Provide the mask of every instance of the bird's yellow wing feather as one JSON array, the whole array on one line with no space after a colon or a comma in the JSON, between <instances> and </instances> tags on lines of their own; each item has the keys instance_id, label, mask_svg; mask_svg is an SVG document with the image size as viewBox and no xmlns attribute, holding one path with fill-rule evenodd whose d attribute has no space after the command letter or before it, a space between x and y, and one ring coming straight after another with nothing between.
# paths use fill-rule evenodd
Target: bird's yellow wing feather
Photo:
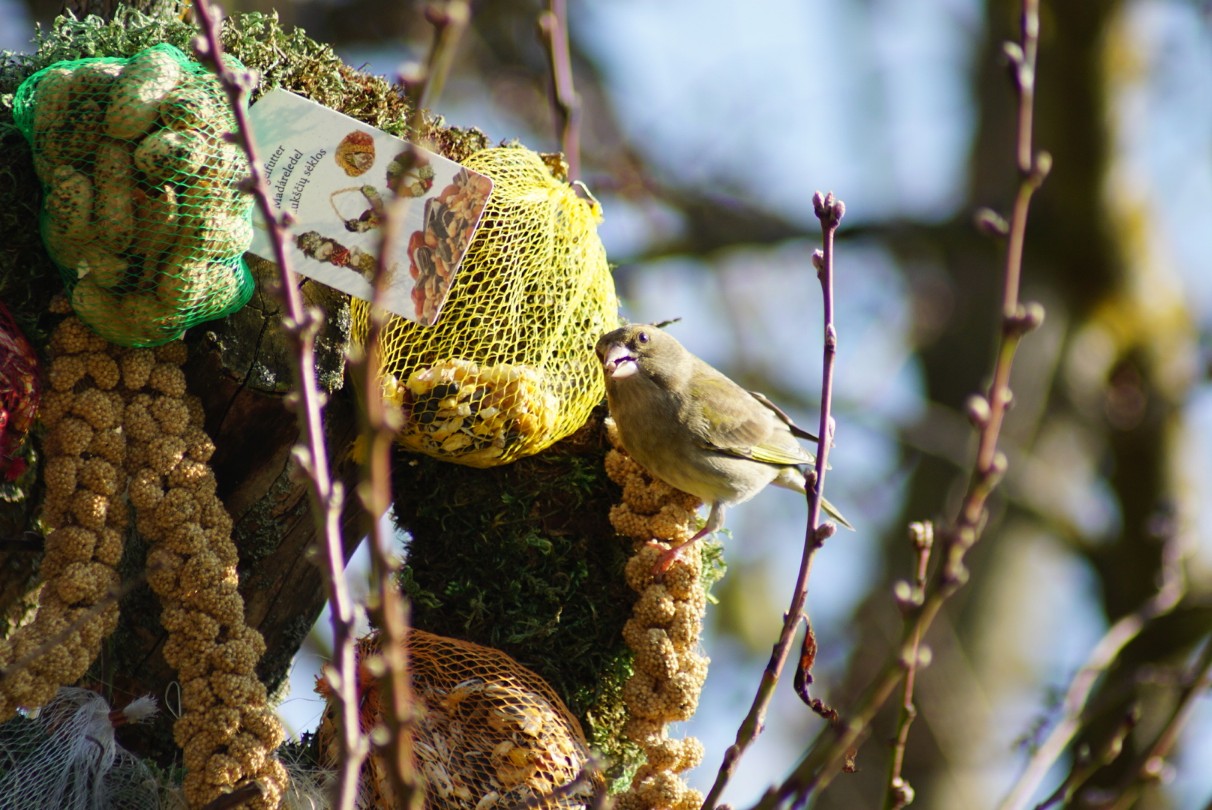
<instances>
[{"instance_id":1,"label":"bird's yellow wing feather","mask_svg":"<svg viewBox=\"0 0 1212 810\"><path fill-rule=\"evenodd\" d=\"M791 445L792 449L774 444L772 440L771 411L765 403L723 375L717 372L701 374L691 385L690 399L705 406L699 419L690 419L686 421L700 446L739 457L776 465L795 465L809 463L812 459L796 445Z\"/></svg>"}]
</instances>

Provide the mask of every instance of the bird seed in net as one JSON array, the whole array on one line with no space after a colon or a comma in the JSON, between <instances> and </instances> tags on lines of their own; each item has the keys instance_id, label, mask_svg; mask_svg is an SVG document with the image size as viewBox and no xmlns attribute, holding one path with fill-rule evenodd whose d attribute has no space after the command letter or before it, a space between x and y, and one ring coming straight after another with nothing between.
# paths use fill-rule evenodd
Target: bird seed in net
<instances>
[{"instance_id":1,"label":"bird seed in net","mask_svg":"<svg viewBox=\"0 0 1212 810\"><path fill-rule=\"evenodd\" d=\"M406 643L413 693L422 714L413 728L414 764L426 787L426 807L432 810L487 810L525 805L532 808L585 808L605 789L603 777L592 768L588 747L579 723L544 680L499 650L411 629ZM379 651L380 637L376 632L358 642L360 723L365 732L383 721L384 706L366 661ZM382 808L389 764L376 749L363 770L359 807ZM336 763L338 731L336 708L330 703L318 730L322 761ZM329 687L321 681L316 689L327 696Z\"/></svg>"},{"instance_id":2,"label":"bird seed in net","mask_svg":"<svg viewBox=\"0 0 1212 810\"><path fill-rule=\"evenodd\" d=\"M496 466L540 451L579 428L605 393L594 351L596 338L618 324L618 304L605 252L596 230L601 210L569 184L554 177L539 155L523 148L493 148L474 153L462 165L491 178L494 184L477 231L451 284L438 321L430 327L393 315L382 333L382 376L385 399L402 410L406 420L397 440L409 450L476 467ZM353 306L353 338L363 342L368 331L369 305L356 299Z\"/></svg>"},{"instance_id":3,"label":"bird seed in net","mask_svg":"<svg viewBox=\"0 0 1212 810\"><path fill-rule=\"evenodd\" d=\"M191 325L225 315L247 303L254 283L242 256L252 239L252 198L237 187L249 168L242 150L224 138L236 128L227 98L215 77L172 45L161 44L126 59L104 58L58 62L28 77L14 97L14 120L32 146L34 165L44 191L40 228L48 252L60 269L77 315L107 340L123 346L152 346L177 338Z\"/></svg>"}]
</instances>

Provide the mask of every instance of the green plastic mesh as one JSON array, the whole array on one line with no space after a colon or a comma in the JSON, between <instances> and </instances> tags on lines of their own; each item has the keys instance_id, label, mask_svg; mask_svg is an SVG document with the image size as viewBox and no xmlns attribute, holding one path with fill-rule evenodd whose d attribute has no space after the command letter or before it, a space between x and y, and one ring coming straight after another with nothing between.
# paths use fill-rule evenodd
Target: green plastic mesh
<instances>
[{"instance_id":1,"label":"green plastic mesh","mask_svg":"<svg viewBox=\"0 0 1212 810\"><path fill-rule=\"evenodd\" d=\"M430 327L395 316L387 321L381 341L383 388L387 402L402 409L405 419L397 440L408 449L471 466L489 468L540 451L579 428L604 395L602 376L593 349L598 336L618 324L618 304L605 252L596 231L601 209L567 183L554 177L540 155L522 148L495 148L478 151L462 161L464 167L491 177L494 184L479 227L452 282L437 323ZM368 329L369 304L354 301L352 337L363 342ZM409 250L418 287L432 277L417 250ZM426 211L425 221L449 230L458 213ZM409 247L426 243L427 233L414 234Z\"/></svg>"},{"instance_id":2,"label":"green plastic mesh","mask_svg":"<svg viewBox=\"0 0 1212 810\"><path fill-rule=\"evenodd\" d=\"M176 339L191 325L225 315L247 303L255 284L242 256L252 239L251 196L240 191L237 184L249 171L243 151L223 138L236 127L226 96L215 77L172 45L161 44L126 59L100 58L55 63L27 78L14 97L14 120L32 145L35 169L45 191L40 226L47 250L60 269L77 315L106 339L123 346L150 346Z\"/></svg>"}]
</instances>

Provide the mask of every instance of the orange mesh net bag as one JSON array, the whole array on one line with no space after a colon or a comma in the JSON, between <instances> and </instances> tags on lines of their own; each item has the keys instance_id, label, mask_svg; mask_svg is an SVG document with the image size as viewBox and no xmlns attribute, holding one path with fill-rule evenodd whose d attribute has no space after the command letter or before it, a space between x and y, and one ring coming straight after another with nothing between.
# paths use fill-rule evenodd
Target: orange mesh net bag
<instances>
[{"instance_id":1,"label":"orange mesh net bag","mask_svg":"<svg viewBox=\"0 0 1212 810\"><path fill-rule=\"evenodd\" d=\"M520 147L484 149L463 160L464 167L491 177L494 187L475 235L455 277L437 323L428 327L396 316L388 320L381 339L383 388L386 401L402 410L406 420L397 440L407 449L475 467L494 467L540 451L579 428L605 393L593 347L599 335L618 325L618 304L604 249L596 231L601 207L555 176L538 154ZM353 302L353 338L363 342L368 329L369 304Z\"/></svg>"},{"instance_id":2,"label":"orange mesh net bag","mask_svg":"<svg viewBox=\"0 0 1212 810\"><path fill-rule=\"evenodd\" d=\"M579 723L544 680L499 650L411 629L406 642L413 692L422 716L413 727L414 764L426 787L426 807L432 810L488 810L499 807L563 808L586 807L605 789L604 778L591 767L589 750ZM360 724L365 732L379 722L385 709L380 702L376 682L366 661L379 650L380 638L376 632L359 641ZM358 807L383 808L383 797L392 795L387 787L388 767L374 750L364 769ZM335 708L329 704L318 730L321 761L335 766L339 731ZM316 690L328 697L328 685L321 679Z\"/></svg>"},{"instance_id":3,"label":"orange mesh net bag","mask_svg":"<svg viewBox=\"0 0 1212 810\"><path fill-rule=\"evenodd\" d=\"M242 256L252 239L251 198L237 187L249 170L242 151L223 137L236 127L224 91L206 68L164 43L145 50L128 59L104 58L59 62L32 75L18 88L13 101L15 123L32 145L35 168L44 190L41 230L47 250L60 269L76 314L109 342L124 346L153 346L178 338L189 326L227 314L247 303L255 284Z\"/></svg>"}]
</instances>

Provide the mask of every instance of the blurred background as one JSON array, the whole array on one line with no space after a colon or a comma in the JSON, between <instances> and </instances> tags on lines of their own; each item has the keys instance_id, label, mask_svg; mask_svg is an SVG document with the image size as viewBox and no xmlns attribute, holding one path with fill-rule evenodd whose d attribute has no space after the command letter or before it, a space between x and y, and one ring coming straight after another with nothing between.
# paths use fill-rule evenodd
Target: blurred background
<instances>
[{"instance_id":1,"label":"blurred background","mask_svg":"<svg viewBox=\"0 0 1212 810\"><path fill-rule=\"evenodd\" d=\"M970 224L977 206L1006 211L1017 184L1012 149L1014 98L1000 54L1004 40L1017 37L1017 3L989 0L734 3L721 0L568 0L574 76L581 103L581 177L605 208L601 230L629 319L683 319L670 329L693 351L814 427L820 388L822 296L809 257L820 241L810 195L831 190L846 203L835 272L839 352L833 408L838 427L827 494L859 528L833 537L817 556L807 603L820 646L815 689L843 712L895 648L901 629L892 586L913 574L907 522L952 518L974 449L963 402L986 385L998 326L1002 250ZM964 587L926 638L934 659L920 677L905 774L923 808L993 807L1015 781L1033 747L1057 720L1064 691L1109 625L1149 601L1163 581L1182 583L1178 605L1147 625L1100 682L1078 741L1097 754L1071 806L1212 807L1212 704L1198 698L1165 766L1130 805L1102 801L1135 776L1191 678L1212 626L1212 389L1208 386L1212 282L1212 6L1196 0L1108 0L1043 3L1036 146L1053 154L1054 168L1031 209L1023 297L1045 305L1046 323L1021 346L1012 386L1016 397L1002 440L1010 465ZM709 754L690 782L706 790L750 703L790 596L803 537L804 503L787 492L771 490L729 513L728 576L716 588L705 645L713 663L697 717L678 732L701 737ZM500 0L473 4L473 22L437 108L447 121L548 152L561 147L549 98L550 70L535 24L544 3ZM270 10L336 48L349 63L389 77L428 49L429 31L417 4L391 0L225 3L227 11ZM783 684L759 744L745 758L724 800L743 806L786 775L824 725ZM881 799L895 715L886 711L858 758L859 773L838 778L815 807L875 807ZM0 0L0 49L27 50L36 27L59 13L58 3ZM296 733L317 722L323 706L310 690L317 655L304 652L283 712ZM1064 758L1035 798L1043 802L1076 763ZM1133 716L1120 757L1098 756Z\"/></svg>"}]
</instances>

